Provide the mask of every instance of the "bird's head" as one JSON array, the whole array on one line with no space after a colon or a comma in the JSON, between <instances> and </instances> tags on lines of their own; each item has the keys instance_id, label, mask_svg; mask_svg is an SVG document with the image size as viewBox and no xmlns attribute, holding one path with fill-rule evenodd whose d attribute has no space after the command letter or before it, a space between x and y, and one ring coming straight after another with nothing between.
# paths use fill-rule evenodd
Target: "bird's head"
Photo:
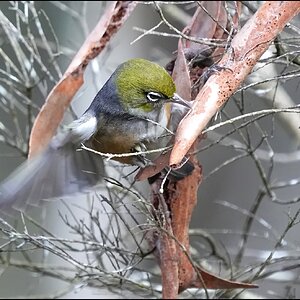
<instances>
[{"instance_id":1,"label":"bird's head","mask_svg":"<svg viewBox=\"0 0 300 300\"><path fill-rule=\"evenodd\" d=\"M189 105L176 94L176 88L172 78L165 69L157 64L144 59L137 58L129 60L118 67L115 72L115 81L116 91L120 100L121 104L125 110L134 115L146 116L160 110L164 104L171 102L181 103L183 105Z\"/></svg>"},{"instance_id":2,"label":"bird's head","mask_svg":"<svg viewBox=\"0 0 300 300\"><path fill-rule=\"evenodd\" d=\"M157 64L141 58L137 58L126 61L117 67L117 68L102 88L95 97L87 111L95 115L102 113L107 113L112 115L117 114L127 113L133 116L145 118L154 120L158 120L161 114L163 105L170 108L171 102L179 104L191 108L190 103L179 97L176 93L176 88L172 78L165 69Z\"/></svg>"}]
</instances>

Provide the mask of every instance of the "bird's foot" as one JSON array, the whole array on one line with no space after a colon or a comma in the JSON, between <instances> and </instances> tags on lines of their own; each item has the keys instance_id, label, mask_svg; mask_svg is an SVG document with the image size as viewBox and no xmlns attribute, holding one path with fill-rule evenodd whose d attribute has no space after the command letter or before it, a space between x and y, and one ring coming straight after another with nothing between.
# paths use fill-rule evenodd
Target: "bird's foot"
<instances>
[{"instance_id":1,"label":"bird's foot","mask_svg":"<svg viewBox=\"0 0 300 300\"><path fill-rule=\"evenodd\" d=\"M139 165L137 166L144 167L154 165L152 161L147 158L146 155L148 150L144 143L137 143L131 150L131 152L137 153L136 156L133 157L133 160L134 164Z\"/></svg>"}]
</instances>

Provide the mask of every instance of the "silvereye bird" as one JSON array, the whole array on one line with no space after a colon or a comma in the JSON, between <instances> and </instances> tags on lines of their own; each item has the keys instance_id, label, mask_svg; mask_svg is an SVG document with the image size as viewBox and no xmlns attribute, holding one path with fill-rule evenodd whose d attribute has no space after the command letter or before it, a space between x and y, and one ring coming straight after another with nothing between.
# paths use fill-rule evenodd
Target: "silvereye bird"
<instances>
[{"instance_id":1,"label":"silvereye bird","mask_svg":"<svg viewBox=\"0 0 300 300\"><path fill-rule=\"evenodd\" d=\"M102 161L98 155L89 151L80 149L81 144L103 153L110 153L119 154L151 149L162 146L163 136L167 134L166 128L174 131L181 118L187 111L188 103L179 97L175 92L175 85L171 77L166 70L157 64L143 59L132 59L117 67L115 71L97 94L88 108L81 117L59 132L53 137L48 146L42 153L27 161L22 165L0 185L0 209L13 207L19 210L25 209L27 205L37 205L41 200L58 197L87 190L97 184L102 176ZM120 157L112 158L126 164L145 166L150 161L143 155Z\"/></svg>"}]
</instances>

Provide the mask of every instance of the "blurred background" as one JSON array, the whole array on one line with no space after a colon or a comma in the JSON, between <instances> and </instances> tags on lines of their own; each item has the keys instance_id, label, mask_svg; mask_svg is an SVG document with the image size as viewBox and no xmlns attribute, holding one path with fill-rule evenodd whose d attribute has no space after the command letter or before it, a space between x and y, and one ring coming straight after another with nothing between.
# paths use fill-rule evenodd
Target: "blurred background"
<instances>
[{"instance_id":1,"label":"blurred background","mask_svg":"<svg viewBox=\"0 0 300 300\"><path fill-rule=\"evenodd\" d=\"M243 280L253 278L259 269L264 268L254 281L260 289L238 295L245 298L296 298L300 296L299 224L291 224L292 219L299 209L300 195L300 150L300 114L293 113L268 115L256 120L246 119L210 132L200 144L198 157L203 169L203 180L199 188L198 199L191 225L192 254L196 262L215 273L222 275L234 274L234 279ZM39 208L34 208L25 216L18 215L17 219L3 216L0 223L0 297L7 298L25 297L66 298L97 298L160 297L159 270L151 256L143 259L139 253L148 250L143 231L150 224L147 215L150 192L147 182L133 183L134 168L103 160L108 178L92 195L50 202ZM57 1L38 1L34 2L0 2L0 181L4 179L27 157L29 133L36 115L51 89L60 78L89 33L104 13L109 2ZM72 107L65 116L63 124L82 114L89 105L95 95L118 65L129 58L142 57L156 62L163 66L175 57L179 36L164 24L154 28L162 20L151 2L139 2L127 21L105 49L88 67L84 76L84 83L72 101ZM297 16L286 30L264 55L244 84L209 125L215 124L240 115L255 111L299 105L299 20ZM158 2L169 22L180 30L186 27L199 5L195 0L172 3ZM262 2L243 2L240 26L244 24ZM235 297L235 292L213 291L212 298ZM181 297L206 297L201 291L191 291ZM226 1L226 11L233 15L236 6ZM153 33L142 34L151 28ZM170 34L159 36L156 32Z\"/></svg>"}]
</instances>

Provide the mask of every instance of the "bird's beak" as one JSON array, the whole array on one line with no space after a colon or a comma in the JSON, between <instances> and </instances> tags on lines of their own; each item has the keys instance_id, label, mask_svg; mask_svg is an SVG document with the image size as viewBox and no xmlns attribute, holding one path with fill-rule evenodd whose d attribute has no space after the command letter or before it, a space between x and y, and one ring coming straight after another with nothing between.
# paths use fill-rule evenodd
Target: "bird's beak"
<instances>
[{"instance_id":1,"label":"bird's beak","mask_svg":"<svg viewBox=\"0 0 300 300\"><path fill-rule=\"evenodd\" d=\"M170 97L170 102L179 104L180 105L184 106L190 109L192 107L192 103L189 101L187 101L182 98L177 94L175 93L173 97L171 99Z\"/></svg>"}]
</instances>

